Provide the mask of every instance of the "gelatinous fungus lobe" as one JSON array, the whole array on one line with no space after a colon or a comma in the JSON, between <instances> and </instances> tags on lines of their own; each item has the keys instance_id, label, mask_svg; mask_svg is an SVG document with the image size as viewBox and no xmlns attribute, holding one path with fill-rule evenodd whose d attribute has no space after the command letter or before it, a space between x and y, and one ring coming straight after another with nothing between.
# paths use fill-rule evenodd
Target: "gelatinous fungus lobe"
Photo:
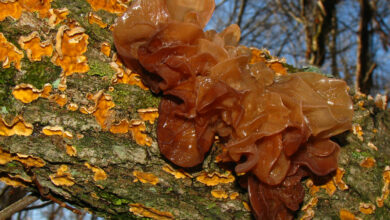
<instances>
[{"instance_id":1,"label":"gelatinous fungus lobe","mask_svg":"<svg viewBox=\"0 0 390 220\"><path fill-rule=\"evenodd\" d=\"M144 83L152 92L161 93L163 97L159 107L159 117L157 127L158 145L162 154L175 164L184 167L192 167L201 163L212 144L216 135L223 139L223 151L219 157L222 162L236 162L235 173L244 173L255 217L259 219L291 219L293 211L297 210L304 197L304 191L300 181L305 175L324 176L337 169L339 145L328 138L350 129L353 112L352 102L347 92L346 83L340 80L328 78L320 74L308 72L291 74L287 73L280 60L268 60L258 54L254 50L238 44L240 37L240 28L236 25L231 25L220 33L211 30L204 33L203 29L211 16L215 5L213 0L189 1L173 0L152 0L150 1L133 1L124 15L118 19L113 32L114 42L118 53L126 66L141 75Z\"/></svg>"}]
</instances>

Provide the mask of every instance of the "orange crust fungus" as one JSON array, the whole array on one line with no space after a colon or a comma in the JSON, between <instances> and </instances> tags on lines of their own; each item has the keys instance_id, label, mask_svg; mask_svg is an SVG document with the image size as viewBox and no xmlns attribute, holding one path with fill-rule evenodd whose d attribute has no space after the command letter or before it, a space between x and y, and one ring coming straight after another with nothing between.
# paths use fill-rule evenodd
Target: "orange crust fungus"
<instances>
[{"instance_id":1,"label":"orange crust fungus","mask_svg":"<svg viewBox=\"0 0 390 220\"><path fill-rule=\"evenodd\" d=\"M28 59L33 62L34 61L41 61L42 57L44 56L48 56L48 57L52 56L53 48L53 44L52 46L51 40L49 40L42 42L37 31L33 31L30 35L26 36L22 36L20 37L18 42L20 45L22 49L26 50Z\"/></svg>"},{"instance_id":2,"label":"orange crust fungus","mask_svg":"<svg viewBox=\"0 0 390 220\"><path fill-rule=\"evenodd\" d=\"M73 134L68 131L64 131L63 127L59 126L44 126L46 127L42 128L42 133L48 136L54 136L52 135L62 136L63 138L72 139L73 139Z\"/></svg>"},{"instance_id":3,"label":"orange crust fungus","mask_svg":"<svg viewBox=\"0 0 390 220\"><path fill-rule=\"evenodd\" d=\"M15 188L20 187L26 187L26 186L23 181L17 178L15 178L8 176L2 176L1 178L0 176L0 181L6 184L7 185L11 186Z\"/></svg>"},{"instance_id":4,"label":"orange crust fungus","mask_svg":"<svg viewBox=\"0 0 390 220\"><path fill-rule=\"evenodd\" d=\"M23 52L19 50L16 46L9 42L7 40L3 34L4 33L0 33L0 62L2 62L2 68L8 68L12 65L10 64L13 63L16 69L21 70L21 60L24 56Z\"/></svg>"},{"instance_id":5,"label":"orange crust fungus","mask_svg":"<svg viewBox=\"0 0 390 220\"><path fill-rule=\"evenodd\" d=\"M196 178L197 181L202 183L208 186L215 186L221 184L226 184L234 182L235 178L231 173L232 172L227 171L226 173L222 174L216 172L210 173L203 172L202 174L197 177Z\"/></svg>"},{"instance_id":6,"label":"orange crust fungus","mask_svg":"<svg viewBox=\"0 0 390 220\"><path fill-rule=\"evenodd\" d=\"M213 30L203 30L211 17L215 6L214 0L136 0L131 2L126 12L117 20L113 32L114 43L119 56L130 72L122 71L122 65L115 61L111 63L118 73L113 82L133 71L142 76L142 81L152 92L162 95L157 126L157 140L161 154L176 165L183 167L193 167L201 164L214 142L217 135L222 142L223 150L219 157L222 162L233 162L235 173L246 173L241 177L248 190L253 212L256 219L291 219L303 200L305 192L300 180L307 176L325 176L337 170L340 146L330 138L350 129L353 113L353 104L348 92L347 84L343 81L312 72L287 73L283 60L270 56L268 51L257 51L239 44L241 32L238 25L230 25L219 33ZM218 185L220 181L229 183L234 181L234 177L203 173L195 179L207 185ZM337 189L332 180L325 187L330 195Z\"/></svg>"},{"instance_id":7,"label":"orange crust fungus","mask_svg":"<svg viewBox=\"0 0 390 220\"><path fill-rule=\"evenodd\" d=\"M43 167L45 164L45 162L41 159L40 158L28 155L16 154L12 154L1 149L0 150L0 164L3 165L7 164L9 162L14 161L18 161L28 167Z\"/></svg>"},{"instance_id":8,"label":"orange crust fungus","mask_svg":"<svg viewBox=\"0 0 390 220\"><path fill-rule=\"evenodd\" d=\"M77 155L77 151L75 147L71 145L66 145L66 153L70 156L75 156Z\"/></svg>"},{"instance_id":9,"label":"orange crust fungus","mask_svg":"<svg viewBox=\"0 0 390 220\"><path fill-rule=\"evenodd\" d=\"M81 113L86 114L90 114L94 115L96 120L99 124L103 130L109 130L107 129L111 127L112 120L114 119L110 116L113 116L114 111L111 109L115 107L115 103L112 101L112 97L109 95L104 93L102 89L100 91L93 95L92 94L88 94L87 98L90 100L94 101L95 105L88 108L83 106L79 109Z\"/></svg>"},{"instance_id":10,"label":"orange crust fungus","mask_svg":"<svg viewBox=\"0 0 390 220\"><path fill-rule=\"evenodd\" d=\"M52 101L56 103L61 107L65 106L65 104L66 104L68 100L65 94L53 94L48 97L50 101Z\"/></svg>"},{"instance_id":11,"label":"orange crust fungus","mask_svg":"<svg viewBox=\"0 0 390 220\"><path fill-rule=\"evenodd\" d=\"M145 172L138 171L134 170L136 171L133 171L133 175L136 179L135 178L133 182L137 182L140 181L142 183L148 183L153 185L157 185L155 184L159 183L159 179L154 174Z\"/></svg>"},{"instance_id":12,"label":"orange crust fungus","mask_svg":"<svg viewBox=\"0 0 390 220\"><path fill-rule=\"evenodd\" d=\"M384 206L384 202L387 198L388 199L390 192L390 187L389 189L390 183L390 167L388 166L386 166L382 176L383 176L384 185L383 185L382 189L382 193L381 197L377 197L376 200L376 202L378 207L382 207Z\"/></svg>"},{"instance_id":13,"label":"orange crust fungus","mask_svg":"<svg viewBox=\"0 0 390 220\"><path fill-rule=\"evenodd\" d=\"M131 204L129 205L130 207L129 211L140 217L145 217L157 220L169 220L174 219L174 217L170 212L166 212L160 211L156 209L149 207L147 207L141 204L135 203L137 204Z\"/></svg>"},{"instance_id":14,"label":"orange crust fungus","mask_svg":"<svg viewBox=\"0 0 390 220\"><path fill-rule=\"evenodd\" d=\"M77 111L79 108L79 106L75 103L70 103L66 106L69 111Z\"/></svg>"},{"instance_id":15,"label":"orange crust fungus","mask_svg":"<svg viewBox=\"0 0 390 220\"><path fill-rule=\"evenodd\" d=\"M112 83L115 85L116 84L123 84L136 85L143 89L144 90L148 90L148 88L143 84L139 74L135 73L128 69L123 66L119 60L118 61L114 61L110 63L111 68L115 70L116 72L112 79ZM115 58L115 56L112 57Z\"/></svg>"},{"instance_id":16,"label":"orange crust fungus","mask_svg":"<svg viewBox=\"0 0 390 220\"><path fill-rule=\"evenodd\" d=\"M153 107L148 107L150 108L142 109L138 109L137 111L143 121L149 121L150 124L154 124L154 122L158 117L158 109Z\"/></svg>"},{"instance_id":17,"label":"orange crust fungus","mask_svg":"<svg viewBox=\"0 0 390 220\"><path fill-rule=\"evenodd\" d=\"M3 118L0 118L0 136L11 136L15 135L30 136L33 132L33 125L29 123L25 122L22 116L18 116L14 118L11 123L7 123Z\"/></svg>"},{"instance_id":18,"label":"orange crust fungus","mask_svg":"<svg viewBox=\"0 0 390 220\"><path fill-rule=\"evenodd\" d=\"M341 209L339 212L340 220L361 220L361 219L357 217L352 213L349 211L345 209Z\"/></svg>"},{"instance_id":19,"label":"orange crust fungus","mask_svg":"<svg viewBox=\"0 0 390 220\"><path fill-rule=\"evenodd\" d=\"M102 21L102 18L95 14L91 12L89 12L88 15L88 22L91 24L96 24L100 27L102 28L106 28L107 26L107 24L106 23Z\"/></svg>"},{"instance_id":20,"label":"orange crust fungus","mask_svg":"<svg viewBox=\"0 0 390 220\"><path fill-rule=\"evenodd\" d=\"M12 0L0 1L0 21L2 21L7 17L11 17L15 20L19 19L22 13L22 8L19 3L18 1Z\"/></svg>"},{"instance_id":21,"label":"orange crust fungus","mask_svg":"<svg viewBox=\"0 0 390 220\"><path fill-rule=\"evenodd\" d=\"M33 86L29 84L25 84L23 83L18 85L13 89L12 93L15 98L16 99L24 103L30 103L35 100L39 98L39 97L48 98L50 93L52 90L52 85L50 84L45 84L42 90L37 89Z\"/></svg>"},{"instance_id":22,"label":"orange crust fungus","mask_svg":"<svg viewBox=\"0 0 390 220\"><path fill-rule=\"evenodd\" d=\"M151 146L152 142L152 139L144 133L146 130L146 126L144 122L140 120L136 120L134 119L130 121L129 129L132 135L133 139L135 139L135 140L138 145L145 146Z\"/></svg>"},{"instance_id":23,"label":"orange crust fungus","mask_svg":"<svg viewBox=\"0 0 390 220\"><path fill-rule=\"evenodd\" d=\"M192 178L192 176L188 173L181 170L176 170L169 165L164 165L162 169L166 172L172 175L177 179Z\"/></svg>"},{"instance_id":24,"label":"orange crust fungus","mask_svg":"<svg viewBox=\"0 0 390 220\"><path fill-rule=\"evenodd\" d=\"M366 168L372 168L376 165L376 161L375 159L371 157L369 157L365 158L362 162L361 160L360 166Z\"/></svg>"},{"instance_id":25,"label":"orange crust fungus","mask_svg":"<svg viewBox=\"0 0 390 220\"><path fill-rule=\"evenodd\" d=\"M93 176L94 181L98 181L107 179L107 175L105 171L102 169L98 167L91 165L87 163L83 164L89 169L93 171L94 173L94 178Z\"/></svg>"},{"instance_id":26,"label":"orange crust fungus","mask_svg":"<svg viewBox=\"0 0 390 220\"><path fill-rule=\"evenodd\" d=\"M124 119L122 119L119 123L115 124L113 124L110 128L110 132L116 134L125 134L129 132L129 124L128 120Z\"/></svg>"},{"instance_id":27,"label":"orange crust fungus","mask_svg":"<svg viewBox=\"0 0 390 220\"><path fill-rule=\"evenodd\" d=\"M88 0L86 1L90 4L94 11L97 11L101 9L109 12L112 13L120 14L126 11L127 9L127 5L126 5L120 0Z\"/></svg>"},{"instance_id":28,"label":"orange crust fungus","mask_svg":"<svg viewBox=\"0 0 390 220\"><path fill-rule=\"evenodd\" d=\"M314 197L310 199L308 203L304 205L301 209L304 213L300 220L310 220L314 218L315 214L315 213L313 209L317 204L318 202L318 198L316 197Z\"/></svg>"},{"instance_id":29,"label":"orange crust fungus","mask_svg":"<svg viewBox=\"0 0 390 220\"><path fill-rule=\"evenodd\" d=\"M359 211L363 213L364 214L365 214L369 215L374 213L376 209L376 206L374 204L368 203L360 203L359 206Z\"/></svg>"},{"instance_id":30,"label":"orange crust fungus","mask_svg":"<svg viewBox=\"0 0 390 220\"><path fill-rule=\"evenodd\" d=\"M60 9L50 9L49 12L50 13L49 22L50 27L54 28L55 26L59 24L67 18L67 15L69 15L69 10L67 8L64 8Z\"/></svg>"},{"instance_id":31,"label":"orange crust fungus","mask_svg":"<svg viewBox=\"0 0 390 220\"><path fill-rule=\"evenodd\" d=\"M55 184L57 186L71 186L75 184L74 179L68 171L68 166L66 165L62 165L56 170L58 171L54 174L49 175L50 178L54 185Z\"/></svg>"},{"instance_id":32,"label":"orange crust fungus","mask_svg":"<svg viewBox=\"0 0 390 220\"><path fill-rule=\"evenodd\" d=\"M109 57L111 52L111 47L109 43L107 42L102 42L100 48L101 48L101 52L106 56Z\"/></svg>"},{"instance_id":33,"label":"orange crust fungus","mask_svg":"<svg viewBox=\"0 0 390 220\"><path fill-rule=\"evenodd\" d=\"M88 40L89 36L83 32L86 30L76 24L71 24L75 27L70 27L66 25L61 26L58 31L56 37L56 43L55 47L56 51L52 58L52 62L62 68L64 76L69 76L75 73L84 73L89 71L89 67L87 57L83 55L87 50Z\"/></svg>"},{"instance_id":34,"label":"orange crust fungus","mask_svg":"<svg viewBox=\"0 0 390 220\"><path fill-rule=\"evenodd\" d=\"M221 189L213 189L212 191L211 189L211 194L214 198L223 199L227 199L229 197L228 193L225 193L227 192Z\"/></svg>"}]
</instances>

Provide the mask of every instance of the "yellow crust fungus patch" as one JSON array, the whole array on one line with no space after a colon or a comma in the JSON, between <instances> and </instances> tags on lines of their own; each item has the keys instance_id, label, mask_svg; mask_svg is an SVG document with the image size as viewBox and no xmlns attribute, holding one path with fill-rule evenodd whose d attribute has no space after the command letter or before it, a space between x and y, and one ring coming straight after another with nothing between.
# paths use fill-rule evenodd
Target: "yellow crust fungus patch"
<instances>
[{"instance_id":1,"label":"yellow crust fungus patch","mask_svg":"<svg viewBox=\"0 0 390 220\"><path fill-rule=\"evenodd\" d=\"M280 75L286 75L287 73L287 68L282 65L284 64L278 61L275 61L268 64L268 65L271 69L275 71L275 74Z\"/></svg>"},{"instance_id":2,"label":"yellow crust fungus patch","mask_svg":"<svg viewBox=\"0 0 390 220\"><path fill-rule=\"evenodd\" d=\"M66 165L61 165L57 170L56 174L53 174L49 175L50 178L54 185L55 184L57 186L70 186L74 185L74 179L68 171L68 166Z\"/></svg>"},{"instance_id":3,"label":"yellow crust fungus patch","mask_svg":"<svg viewBox=\"0 0 390 220\"><path fill-rule=\"evenodd\" d=\"M70 103L66 106L69 111L77 111L79 107L76 103Z\"/></svg>"},{"instance_id":4,"label":"yellow crust fungus patch","mask_svg":"<svg viewBox=\"0 0 390 220\"><path fill-rule=\"evenodd\" d=\"M0 32L0 62L2 62L2 68L9 68L11 65L11 63L14 63L15 68L19 70L21 70L21 60L24 56L23 52L16 47L16 46L9 42L7 40L4 35Z\"/></svg>"},{"instance_id":5,"label":"yellow crust fungus patch","mask_svg":"<svg viewBox=\"0 0 390 220\"><path fill-rule=\"evenodd\" d=\"M116 134L124 134L129 132L129 124L128 120L124 119L122 120L118 123L117 124L113 124L110 128L110 132Z\"/></svg>"},{"instance_id":6,"label":"yellow crust fungus patch","mask_svg":"<svg viewBox=\"0 0 390 220\"><path fill-rule=\"evenodd\" d=\"M361 142L362 141L364 140L363 137L363 132L362 127L358 124L353 124L352 126L353 134L355 134Z\"/></svg>"},{"instance_id":7,"label":"yellow crust fungus patch","mask_svg":"<svg viewBox=\"0 0 390 220\"><path fill-rule=\"evenodd\" d=\"M109 57L111 52L111 47L109 43L107 42L103 42L103 44L102 42L100 46L101 50L100 50L105 56Z\"/></svg>"},{"instance_id":8,"label":"yellow crust fungus patch","mask_svg":"<svg viewBox=\"0 0 390 220\"><path fill-rule=\"evenodd\" d=\"M176 170L170 166L168 165L164 165L162 169L166 172L172 175L177 179L183 179L189 177L187 178L192 178L192 176L188 173L181 170Z\"/></svg>"},{"instance_id":9,"label":"yellow crust fungus patch","mask_svg":"<svg viewBox=\"0 0 390 220\"><path fill-rule=\"evenodd\" d=\"M56 43L55 47L56 51L52 58L52 62L62 68L64 76L69 76L75 73L84 73L89 71L89 67L87 57L83 55L87 50L88 40L89 36L85 33L85 29L75 24L61 26L58 31L56 37ZM75 26L71 27L68 26Z\"/></svg>"},{"instance_id":10,"label":"yellow crust fungus patch","mask_svg":"<svg viewBox=\"0 0 390 220\"><path fill-rule=\"evenodd\" d=\"M251 64L257 63L259 62L263 62L270 68L274 71L276 75L283 75L287 74L287 68L282 64L286 63L286 59L280 59L276 57L271 56L271 55L269 51L264 49L250 48L251 52L251 58L249 62Z\"/></svg>"},{"instance_id":11,"label":"yellow crust fungus patch","mask_svg":"<svg viewBox=\"0 0 390 220\"><path fill-rule=\"evenodd\" d=\"M220 189L214 189L211 191L211 195L216 198L221 199L227 199L229 197L227 193L224 190Z\"/></svg>"},{"instance_id":12,"label":"yellow crust fungus patch","mask_svg":"<svg viewBox=\"0 0 390 220\"><path fill-rule=\"evenodd\" d=\"M245 209L246 210L250 212L251 210L251 208L247 202L242 202L243 205Z\"/></svg>"},{"instance_id":13,"label":"yellow crust fungus patch","mask_svg":"<svg viewBox=\"0 0 390 220\"><path fill-rule=\"evenodd\" d=\"M15 188L18 187L25 187L27 186L23 183L24 182L16 178L12 178L8 176L2 176L4 177L0 177L0 181Z\"/></svg>"},{"instance_id":14,"label":"yellow crust fungus patch","mask_svg":"<svg viewBox=\"0 0 390 220\"><path fill-rule=\"evenodd\" d=\"M91 169L94 173L94 181L104 180L107 179L107 175L105 171L102 169L98 167L91 165L87 163L83 164L89 169Z\"/></svg>"},{"instance_id":15,"label":"yellow crust fungus patch","mask_svg":"<svg viewBox=\"0 0 390 220\"><path fill-rule=\"evenodd\" d=\"M67 8L63 8L61 9L50 9L49 12L50 13L49 22L48 22L51 27L53 28L57 25L59 24L67 18L67 15L69 15L69 10Z\"/></svg>"},{"instance_id":16,"label":"yellow crust fungus patch","mask_svg":"<svg viewBox=\"0 0 390 220\"><path fill-rule=\"evenodd\" d=\"M210 173L203 172L203 173L196 178L197 181L202 183L208 186L215 186L221 184L227 184L233 182L234 182L235 178L231 173L232 172L227 171L226 173L222 174L216 172Z\"/></svg>"},{"instance_id":17,"label":"yellow crust fungus patch","mask_svg":"<svg viewBox=\"0 0 390 220\"><path fill-rule=\"evenodd\" d=\"M51 84L45 84L42 90L36 89L33 85L23 83L16 86L15 87L12 92L13 96L18 100L24 103L30 103L40 97L47 98L49 94L52 90L52 88Z\"/></svg>"},{"instance_id":18,"label":"yellow crust fungus patch","mask_svg":"<svg viewBox=\"0 0 390 220\"><path fill-rule=\"evenodd\" d=\"M66 153L70 156L75 156L77 155L77 151L75 147L71 145L66 145Z\"/></svg>"},{"instance_id":19,"label":"yellow crust fungus patch","mask_svg":"<svg viewBox=\"0 0 390 220\"><path fill-rule=\"evenodd\" d=\"M52 101L53 101L59 105L61 107L65 106L65 104L66 104L68 100L65 94L54 94L50 96L49 95L49 100Z\"/></svg>"},{"instance_id":20,"label":"yellow crust fungus patch","mask_svg":"<svg viewBox=\"0 0 390 220\"><path fill-rule=\"evenodd\" d=\"M47 18L50 16L49 9L51 8L51 4L52 0L19 0L19 3L23 8L24 9L30 12L38 12L40 18Z\"/></svg>"},{"instance_id":21,"label":"yellow crust fungus patch","mask_svg":"<svg viewBox=\"0 0 390 220\"><path fill-rule=\"evenodd\" d=\"M130 208L129 211L140 217L145 217L154 219L159 220L167 220L174 219L174 217L170 212L166 212L160 211L156 209L149 207L147 207L141 204L135 203L137 204L130 204Z\"/></svg>"},{"instance_id":22,"label":"yellow crust fungus patch","mask_svg":"<svg viewBox=\"0 0 390 220\"><path fill-rule=\"evenodd\" d=\"M156 185L159 181L158 177L151 173L149 173L138 171L134 170L136 171L133 171L133 174L136 179L135 178L134 182L138 182L139 181L143 183L149 183L153 185Z\"/></svg>"},{"instance_id":23,"label":"yellow crust fungus patch","mask_svg":"<svg viewBox=\"0 0 390 220\"><path fill-rule=\"evenodd\" d=\"M133 137L138 145L145 146L151 146L152 142L152 139L144 133L146 131L146 127L144 122L140 120L131 120L130 123L129 129Z\"/></svg>"},{"instance_id":24,"label":"yellow crust fungus patch","mask_svg":"<svg viewBox=\"0 0 390 220\"><path fill-rule=\"evenodd\" d=\"M6 122L3 118L0 118L0 136L10 136L17 135L28 136L32 134L33 132L33 125L24 121L24 119L20 116L18 116L14 118L10 124Z\"/></svg>"},{"instance_id":25,"label":"yellow crust fungus patch","mask_svg":"<svg viewBox=\"0 0 390 220\"><path fill-rule=\"evenodd\" d=\"M48 56L48 57L52 56L53 50L53 46L50 40L49 40L42 42L37 31L33 31L30 35L26 36L22 36L20 37L18 42L20 45L22 49L26 50L28 59L33 62L34 61L41 61L42 57L44 56Z\"/></svg>"},{"instance_id":26,"label":"yellow crust fungus patch","mask_svg":"<svg viewBox=\"0 0 390 220\"><path fill-rule=\"evenodd\" d=\"M377 205L378 207L382 207L384 206L384 202L388 197L390 193L390 188L389 190L390 182L390 167L388 166L386 166L382 176L384 181L384 184L382 189L382 193L381 197L377 197L376 200Z\"/></svg>"},{"instance_id":27,"label":"yellow crust fungus patch","mask_svg":"<svg viewBox=\"0 0 390 220\"><path fill-rule=\"evenodd\" d=\"M7 17L11 17L15 20L19 19L21 16L22 12L22 8L19 3L18 1L4 1L6 2L0 1L0 21L2 21Z\"/></svg>"},{"instance_id":28,"label":"yellow crust fungus patch","mask_svg":"<svg viewBox=\"0 0 390 220\"><path fill-rule=\"evenodd\" d=\"M143 89L144 90L148 90L148 88L143 84L139 74L135 73L128 69L124 67L120 60L118 59L116 53L113 57L113 62L110 63L111 68L115 70L116 72L113 77L112 80L112 84L121 84L136 85Z\"/></svg>"},{"instance_id":29,"label":"yellow crust fungus patch","mask_svg":"<svg viewBox=\"0 0 390 220\"><path fill-rule=\"evenodd\" d=\"M360 164L361 167L367 168L371 168L375 166L376 165L376 161L375 159L371 157L368 157L364 159Z\"/></svg>"},{"instance_id":30,"label":"yellow crust fungus patch","mask_svg":"<svg viewBox=\"0 0 390 220\"><path fill-rule=\"evenodd\" d=\"M72 139L73 137L73 135L68 131L64 131L64 129L60 126L46 126L42 129L42 133L48 136L51 136L56 135L61 136L65 138Z\"/></svg>"},{"instance_id":31,"label":"yellow crust fungus patch","mask_svg":"<svg viewBox=\"0 0 390 220\"><path fill-rule=\"evenodd\" d=\"M336 174L333 178L334 183L337 185L338 189L343 191L348 189L349 188L347 184L342 180L344 173L345 175L345 170L343 168L339 168L336 170Z\"/></svg>"},{"instance_id":32,"label":"yellow crust fungus patch","mask_svg":"<svg viewBox=\"0 0 390 220\"><path fill-rule=\"evenodd\" d=\"M340 217L341 220L357 220L360 218L357 218L354 214L349 211L345 209L341 209L339 213Z\"/></svg>"},{"instance_id":33,"label":"yellow crust fungus patch","mask_svg":"<svg viewBox=\"0 0 390 220\"><path fill-rule=\"evenodd\" d=\"M91 12L89 12L88 15L88 20L89 24L96 24L100 27L102 28L106 28L108 25L104 22L103 21L101 17Z\"/></svg>"},{"instance_id":34,"label":"yellow crust fungus patch","mask_svg":"<svg viewBox=\"0 0 390 220\"><path fill-rule=\"evenodd\" d=\"M238 192L234 192L230 194L229 197L231 200L235 200L239 195L239 193Z\"/></svg>"},{"instance_id":35,"label":"yellow crust fungus patch","mask_svg":"<svg viewBox=\"0 0 390 220\"><path fill-rule=\"evenodd\" d=\"M110 124L108 120L109 116L111 116L113 111L111 109L116 106L115 105L113 101L111 96L107 94L101 93L101 95L97 98L96 109L93 114L103 130L106 130L109 126L110 128L109 124Z\"/></svg>"},{"instance_id":36,"label":"yellow crust fungus patch","mask_svg":"<svg viewBox=\"0 0 390 220\"><path fill-rule=\"evenodd\" d=\"M137 111L143 121L149 121L150 124L154 124L154 121L158 118L159 114L158 113L158 109L153 107L148 107L150 108L142 109L138 109Z\"/></svg>"},{"instance_id":37,"label":"yellow crust fungus patch","mask_svg":"<svg viewBox=\"0 0 390 220\"><path fill-rule=\"evenodd\" d=\"M125 12L127 9L127 5L126 5L120 0L88 0L86 1L90 4L94 11L97 11L101 9L109 12L112 13L120 14Z\"/></svg>"},{"instance_id":38,"label":"yellow crust fungus patch","mask_svg":"<svg viewBox=\"0 0 390 220\"><path fill-rule=\"evenodd\" d=\"M15 155L0 149L0 164L3 165L7 164L9 162L14 161L18 161L28 167L43 167L45 164L45 162L41 159L37 157L26 155L17 154Z\"/></svg>"},{"instance_id":39,"label":"yellow crust fungus patch","mask_svg":"<svg viewBox=\"0 0 390 220\"><path fill-rule=\"evenodd\" d=\"M376 206L370 203L360 203L359 206L359 211L363 213L364 214L368 214L366 215L373 214L375 212Z\"/></svg>"},{"instance_id":40,"label":"yellow crust fungus patch","mask_svg":"<svg viewBox=\"0 0 390 220\"><path fill-rule=\"evenodd\" d=\"M317 204L318 202L318 198L316 197L312 197L307 204L306 204L300 209L305 212L304 213L304 215L299 219L301 220L309 220L314 218L315 213L313 209Z\"/></svg>"}]
</instances>

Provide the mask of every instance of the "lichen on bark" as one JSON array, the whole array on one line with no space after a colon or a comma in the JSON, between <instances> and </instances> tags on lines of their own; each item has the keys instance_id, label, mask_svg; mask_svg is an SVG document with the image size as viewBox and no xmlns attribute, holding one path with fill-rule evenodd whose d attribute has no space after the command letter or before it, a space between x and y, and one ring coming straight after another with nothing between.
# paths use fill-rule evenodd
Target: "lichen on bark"
<instances>
[{"instance_id":1,"label":"lichen on bark","mask_svg":"<svg viewBox=\"0 0 390 220\"><path fill-rule=\"evenodd\" d=\"M144 207L171 213L175 219L251 219L251 214L242 203L248 203L247 191L239 187L237 181L208 186L198 181L196 177L209 173L227 174L225 169L214 161L219 147L215 145L202 166L187 170L188 176L179 179L162 168L167 165L179 172L180 168L173 165L160 155L156 141L156 125L143 121L136 110L159 106L159 98L135 84L114 84L112 78L118 69L110 69L114 58L115 49L112 45L111 30L88 22L87 14L91 12L100 16L106 24L112 24L117 15L104 10L94 11L86 0L65 1L53 0L50 8L67 8L70 12L66 19L54 27L48 26L48 18L39 18L37 13L24 11L20 19L16 20L9 17L0 22L0 32L21 51L18 39L36 30L43 39L50 39L56 44L56 34L62 25L72 26L72 20L77 21L89 38L85 54L90 70L85 73L75 73L66 77L65 83L61 68L53 63L50 57L44 57L42 61L32 62L27 59L26 51L22 50L25 56L21 61L21 71L14 68L0 68L0 115L9 125L17 115L33 126L33 133L29 136L0 136L0 147L2 151L9 153L15 158L25 155L43 160L45 165L41 167L29 167L17 160L10 160L0 165L0 175L20 181L32 191L37 192L36 186L31 182L30 173L34 174L42 186L47 187L52 195L81 209L86 209L101 216L119 219L137 218L130 210L130 204L140 204ZM348 187L347 191L338 189L330 196L325 190L329 188L319 186L318 192L313 195L313 187L304 180L303 184L308 185L304 206L315 196L319 201L312 209L318 219L340 217L340 207L364 219L384 219L390 215L390 203L388 198L383 201L383 206L377 205L377 199L381 198L385 184L383 176L386 166L390 166L390 131L390 112L381 110L367 97L358 94L355 98L355 112L354 123L362 128L361 133L351 131L336 138L342 145L339 162L345 173L342 179ZM19 83L29 83L39 90L47 83L52 85L53 89L50 95L64 95L67 100L65 105L61 107L56 101L55 96L41 97L30 103L22 103L12 95L12 91ZM54 184L50 177L57 172L61 165L66 165L74 184L69 186ZM122 120L127 120L129 124L128 131L121 133L111 133L109 127L118 123ZM62 134L49 136L42 133L42 129L47 126L58 126L62 128ZM376 208L373 214L364 214L358 209L361 202L374 204ZM215 198L211 193L212 189L224 192L229 196L238 192L238 198ZM142 138L148 137L152 140L150 146L139 146L134 138L137 134ZM111 43L111 53L109 58L99 50L102 42ZM361 162L369 157L375 158L376 164L370 168L361 167ZM95 171L91 167L102 169L108 177L95 180ZM69 155L67 149L70 145L76 151L75 155ZM306 209L297 213L297 219L306 215ZM150 173L158 179L158 183L150 182ZM68 104L76 104L77 110L70 110ZM134 175L134 171L140 173L145 175ZM96 114L98 108L102 109L100 113ZM234 179L239 179L233 172ZM374 150L372 146L376 146L378 150ZM144 131L140 125L145 125ZM84 106L85 112L80 111ZM64 134L69 133L72 137Z\"/></svg>"}]
</instances>

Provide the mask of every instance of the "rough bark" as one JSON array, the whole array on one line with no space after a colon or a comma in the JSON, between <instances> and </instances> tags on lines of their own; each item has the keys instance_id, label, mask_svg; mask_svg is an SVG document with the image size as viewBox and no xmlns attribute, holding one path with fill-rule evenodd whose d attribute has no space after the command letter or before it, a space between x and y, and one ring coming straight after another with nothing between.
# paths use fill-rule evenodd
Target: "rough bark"
<instances>
[{"instance_id":1,"label":"rough bark","mask_svg":"<svg viewBox=\"0 0 390 220\"><path fill-rule=\"evenodd\" d=\"M67 77L67 89L61 93L56 87L62 70L47 58L37 62L30 62L27 58L23 58L20 71L13 67L0 69L0 105L1 117L10 122L17 115L22 116L26 122L30 123L35 127L31 136L0 136L0 149L16 157L24 157L19 154L33 156L44 161L44 167L28 167L14 159L0 166L0 176L14 179L26 185L29 190L39 192L34 182L28 182L34 177L53 196L80 209L85 209L104 217L116 219L138 218L129 209L131 204L142 204L142 206L170 213L177 219L250 219L252 214L244 207L243 202L248 203L247 193L236 181L209 187L196 179L205 172L227 173L225 169L215 162L215 158L218 153L218 146L214 146L203 165L186 171L192 176L181 179L177 179L162 169L165 165L172 165L161 156L156 141L155 124L146 123L146 134L153 139L151 147L138 145L130 134L115 134L103 129L92 114L84 114L79 111L71 111L45 98L39 98L31 103L25 104L16 99L11 93L13 88L21 83L29 83L40 89L46 82L54 85L53 93L64 94L68 97L67 103L90 106L95 104L87 99L87 94L95 94L101 91L111 96L115 105L110 116L113 123L126 119L139 119L138 109L157 106L160 101L157 97L135 85L119 84L112 84L111 80L113 72L108 63L112 61L99 51L101 42L107 41L112 45L111 33L107 28L103 29L95 24L89 24L86 15L93 10L85 0L56 0L51 3L53 8L67 8L71 11L68 17L78 21L89 36L89 44L86 54L90 68L89 73L75 74ZM352 131L338 137L338 141L343 145L340 156L340 165L346 172L342 179L348 186L347 190L337 189L333 195L326 193L324 185L315 195L308 192L314 188L307 188L304 204L308 203L312 198L318 198L318 202L312 209L317 219L340 218L340 207L364 219L384 219L390 215L390 199L385 199L382 208L375 202L382 194L382 189L385 185L383 174L385 167L390 165L390 112L381 110L375 106L374 101L362 95L355 96L356 112L353 123L362 127L361 133ZM0 30L8 40L20 49L17 42L20 36L29 34L36 29L42 36L53 39L61 24L49 29L46 19L39 19L35 13L24 12L21 18L16 21L8 17L0 23ZM50 178L62 165L66 165L75 184L69 186L56 186ZM57 135L49 136L43 134L41 129L46 126L60 126L74 135L72 140ZM159 179L157 184L141 183L133 171L151 173ZM374 204L377 208L373 214L364 214L358 210L361 202ZM108 177L95 181L93 172L85 163L104 170ZM95 13L101 16L105 22L111 24L117 16L101 10ZM210 193L214 190L231 195L235 192L239 193L238 198L216 198ZM368 157L372 157L377 161L372 168L364 168L359 164ZM77 151L76 156L70 156L66 151L66 145L74 146ZM306 214L307 210L298 211L296 218L301 218ZM302 184L309 185L308 180L304 180ZM372 145L378 147L377 151L372 149Z\"/></svg>"}]
</instances>

